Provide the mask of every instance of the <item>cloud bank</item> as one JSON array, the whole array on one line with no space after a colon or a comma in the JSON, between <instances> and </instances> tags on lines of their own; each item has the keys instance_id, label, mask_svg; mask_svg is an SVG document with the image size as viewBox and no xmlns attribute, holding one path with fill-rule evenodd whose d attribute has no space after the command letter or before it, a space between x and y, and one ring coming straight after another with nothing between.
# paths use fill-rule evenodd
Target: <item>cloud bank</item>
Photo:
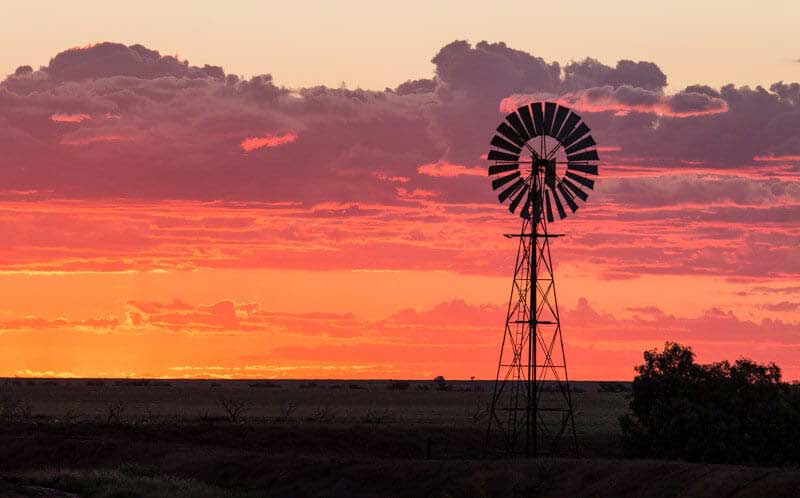
<instances>
[{"instance_id":1,"label":"cloud bank","mask_svg":"<svg viewBox=\"0 0 800 498\"><path fill-rule=\"evenodd\" d=\"M726 169L752 163L754 157L794 157L800 155L798 85L779 82L768 89L728 86L716 89L699 84L671 94L664 91L668 77L653 63L624 60L611 67L591 59L561 65L498 43L456 41L444 47L432 58L437 70L433 79L408 81L384 92L317 87L293 89L281 87L267 74L244 79L213 66L199 67L144 47L105 43L64 51L38 70L22 67L0 83L0 144L5 152L0 160L0 180L8 189L48 191L63 198L128 198L323 202L327 201L398 202L395 187L371 173L410 178L408 189L437 190L443 200L461 201L468 195L478 202L492 198L476 181L456 183L433 179L450 175L419 174L419 165L447 163L467 167L480 167L492 129L511 105L534 96L551 96L588 114L598 142L621 148L623 157L644 158L657 165L685 160ZM270 154L240 154L270 147Z\"/></svg>"}]
</instances>

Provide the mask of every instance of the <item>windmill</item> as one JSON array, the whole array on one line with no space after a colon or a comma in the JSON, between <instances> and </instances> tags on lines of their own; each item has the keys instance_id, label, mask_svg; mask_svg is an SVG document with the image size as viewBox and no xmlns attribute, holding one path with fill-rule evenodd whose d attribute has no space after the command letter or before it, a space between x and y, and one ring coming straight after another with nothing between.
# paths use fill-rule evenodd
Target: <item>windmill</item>
<instances>
[{"instance_id":1,"label":"windmill","mask_svg":"<svg viewBox=\"0 0 800 498\"><path fill-rule=\"evenodd\" d=\"M578 454L573 405L563 344L549 240L563 235L548 232L548 225L579 209L579 201L586 201L598 173L596 144L582 118L570 109L552 102L535 102L512 111L497 128L487 158L494 163L487 169L500 203L507 203L510 213L519 213L522 223L521 232L504 236L519 239L516 261L487 432L487 448L495 446L494 436L499 436L499 443L508 455L538 456L567 453Z\"/></svg>"}]
</instances>

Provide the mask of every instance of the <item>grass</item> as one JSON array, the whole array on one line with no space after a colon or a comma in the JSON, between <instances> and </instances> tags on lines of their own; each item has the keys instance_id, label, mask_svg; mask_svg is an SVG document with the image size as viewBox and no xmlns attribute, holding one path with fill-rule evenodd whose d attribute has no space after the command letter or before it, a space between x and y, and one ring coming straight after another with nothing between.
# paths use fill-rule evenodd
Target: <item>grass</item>
<instances>
[{"instance_id":1,"label":"grass","mask_svg":"<svg viewBox=\"0 0 800 498\"><path fill-rule=\"evenodd\" d=\"M450 382L447 391L430 382L378 381L270 381L268 387L256 382L37 380L0 385L27 408L0 424L0 496L35 496L26 491L6 492L3 485L13 478L15 486L32 485L69 492L81 497L291 497L314 496L348 497L569 496L625 497L720 496L795 496L800 486L800 471L793 469L765 469L655 461L620 460L620 434L617 418L628 410L625 391L593 383L578 383L574 397L579 438L585 459L496 460L485 451L486 404L491 392L490 382Z\"/></svg>"},{"instance_id":2,"label":"grass","mask_svg":"<svg viewBox=\"0 0 800 498\"><path fill-rule=\"evenodd\" d=\"M110 469L96 470L38 470L22 474L17 478L21 483L73 493L86 498L248 498L262 496L255 491L246 491L228 490L206 484L197 480L157 474L148 472L143 474L135 468L128 467L123 470Z\"/></svg>"}]
</instances>

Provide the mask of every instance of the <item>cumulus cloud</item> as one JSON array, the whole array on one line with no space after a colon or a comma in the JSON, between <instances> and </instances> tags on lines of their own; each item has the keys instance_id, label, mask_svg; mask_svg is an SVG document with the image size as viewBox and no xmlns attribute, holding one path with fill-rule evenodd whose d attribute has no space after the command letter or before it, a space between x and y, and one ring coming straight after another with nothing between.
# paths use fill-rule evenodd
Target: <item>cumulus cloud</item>
<instances>
[{"instance_id":1,"label":"cumulus cloud","mask_svg":"<svg viewBox=\"0 0 800 498\"><path fill-rule=\"evenodd\" d=\"M187 61L181 61L175 56L163 56L157 51L148 49L141 45L126 46L121 44L107 42L71 49L60 53L50 60L46 70L51 78L61 81L71 81L119 76L127 76L139 78L150 79L168 76L183 78L203 78L207 77L224 78L224 72L221 68L207 65L202 68L189 65Z\"/></svg>"},{"instance_id":2,"label":"cumulus cloud","mask_svg":"<svg viewBox=\"0 0 800 498\"><path fill-rule=\"evenodd\" d=\"M655 63L643 61L619 60L615 67L611 67L591 58L586 58L584 61L568 63L564 68L564 74L563 89L581 89L602 86L629 86L654 91L660 90L667 85L667 77Z\"/></svg>"}]
</instances>

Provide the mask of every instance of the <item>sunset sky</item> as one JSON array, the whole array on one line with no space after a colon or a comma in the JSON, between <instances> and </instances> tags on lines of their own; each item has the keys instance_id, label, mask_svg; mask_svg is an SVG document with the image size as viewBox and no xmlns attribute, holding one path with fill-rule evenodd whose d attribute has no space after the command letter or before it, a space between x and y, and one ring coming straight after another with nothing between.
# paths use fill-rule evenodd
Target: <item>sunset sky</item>
<instances>
[{"instance_id":1,"label":"sunset sky","mask_svg":"<svg viewBox=\"0 0 800 498\"><path fill-rule=\"evenodd\" d=\"M488 2L403 2L409 7L388 9L377 2L209 2L139 2L132 12L105 2L53 3L47 15L20 2L5 8L0 75L0 376L295 378L493 378L517 246L501 234L518 229L519 220L498 204L487 179L485 155L492 132L508 110L534 99L554 99L580 111L601 147L600 177L586 207L556 225L566 236L552 243L570 375L573 379L630 379L643 351L672 340L692 345L702 362L744 356L778 363L788 379L800 379L800 90L799 3L678 2L645 8L643 2L511 2L499 11Z\"/></svg>"}]
</instances>

